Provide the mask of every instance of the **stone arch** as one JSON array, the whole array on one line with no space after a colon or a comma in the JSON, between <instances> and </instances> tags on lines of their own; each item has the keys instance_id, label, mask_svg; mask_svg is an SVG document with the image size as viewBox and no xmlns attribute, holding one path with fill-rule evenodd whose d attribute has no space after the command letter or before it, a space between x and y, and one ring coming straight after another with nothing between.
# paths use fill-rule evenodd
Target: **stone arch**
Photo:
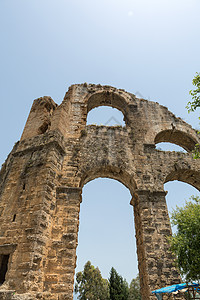
<instances>
[{"instance_id":1,"label":"stone arch","mask_svg":"<svg viewBox=\"0 0 200 300\"><path fill-rule=\"evenodd\" d=\"M92 179L84 184L82 192L82 202L80 207L79 226L77 256L77 267L76 272L82 269L83 263L90 259L94 264L103 267L103 273L106 274L104 278L106 278L112 265L122 268L121 271L126 278L126 279L130 280L128 272L132 273L131 276L133 276L137 262L135 239L133 209L129 204L131 199L131 194L129 189L119 180L101 176L94 179ZM114 251L115 254L121 257L120 261L114 259L112 260ZM126 270L123 269L123 265L127 266ZM86 244L84 237L86 237L87 241ZM124 232L127 238L124 238ZM102 260L104 260L104 264L102 264ZM116 210L120 208L119 212Z\"/></svg>"},{"instance_id":2,"label":"stone arch","mask_svg":"<svg viewBox=\"0 0 200 300\"><path fill-rule=\"evenodd\" d=\"M87 113L91 111L91 110L100 106L107 106L118 109L120 111L121 111L124 117L124 120L127 126L128 121L127 117L128 113L128 104L125 97L114 91L106 90L100 90L102 91L98 91L91 95L87 96L85 100L87 104Z\"/></svg>"},{"instance_id":3,"label":"stone arch","mask_svg":"<svg viewBox=\"0 0 200 300\"><path fill-rule=\"evenodd\" d=\"M154 139L155 144L162 142L167 142L175 144L183 148L187 151L190 152L193 150L194 150L196 143L197 145L197 140L191 135L183 131L179 130L167 129L169 130L164 130L160 132L156 135L155 140Z\"/></svg>"},{"instance_id":4,"label":"stone arch","mask_svg":"<svg viewBox=\"0 0 200 300\"><path fill-rule=\"evenodd\" d=\"M108 178L113 179L118 181L128 188L132 196L133 194L137 188L136 183L132 176L127 172L115 166L111 166L107 165L108 166L105 166L93 168L90 170L85 171L82 173L79 187L82 188L87 183L95 179L100 178Z\"/></svg>"},{"instance_id":5,"label":"stone arch","mask_svg":"<svg viewBox=\"0 0 200 300\"><path fill-rule=\"evenodd\" d=\"M125 170L119 167L110 165L102 165L95 167L87 168L86 170L82 170L81 174L76 175L81 177L79 188L82 192L84 185L93 180L99 178L108 178L116 180L121 183L129 190L132 197L130 204L133 208L134 214L133 212L133 216L134 222L136 243L137 247L138 267L140 274L140 281L148 282L147 275L147 266L144 260L145 255L144 246L144 235L141 228L141 211L139 210L138 199L138 191L136 182L132 175ZM146 299L146 295L150 294L149 289L146 284L146 287L142 286L142 292L143 298L141 299ZM81 200L82 202L82 197Z\"/></svg>"},{"instance_id":6,"label":"stone arch","mask_svg":"<svg viewBox=\"0 0 200 300\"><path fill-rule=\"evenodd\" d=\"M165 179L165 182L163 183L167 183L167 182L176 180L184 182L189 184L196 188L196 189L200 191L200 171L197 171L189 169L179 169L174 171L173 171L168 174Z\"/></svg>"}]
</instances>

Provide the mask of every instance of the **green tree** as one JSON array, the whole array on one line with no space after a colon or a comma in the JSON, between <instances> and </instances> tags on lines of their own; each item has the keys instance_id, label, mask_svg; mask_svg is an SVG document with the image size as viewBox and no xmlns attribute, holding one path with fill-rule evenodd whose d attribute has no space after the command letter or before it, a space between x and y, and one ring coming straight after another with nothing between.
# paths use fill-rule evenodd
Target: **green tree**
<instances>
[{"instance_id":1,"label":"green tree","mask_svg":"<svg viewBox=\"0 0 200 300\"><path fill-rule=\"evenodd\" d=\"M193 80L192 82L195 87L195 89L189 92L192 97L192 101L189 101L186 107L188 110L188 112L194 112L199 106L200 108L200 73L196 73L196 75ZM193 152L193 156L195 159L200 158L199 144L196 144L195 148ZM200 117L199 118L200 120Z\"/></svg>"},{"instance_id":2,"label":"green tree","mask_svg":"<svg viewBox=\"0 0 200 300\"><path fill-rule=\"evenodd\" d=\"M196 73L196 75L193 80L192 82L195 87L195 89L190 91L191 92L189 92L192 97L192 100L194 101L189 101L187 107L187 108L189 112L193 112L198 108L196 107L200 107L200 73Z\"/></svg>"},{"instance_id":3,"label":"green tree","mask_svg":"<svg viewBox=\"0 0 200 300\"><path fill-rule=\"evenodd\" d=\"M193 201L188 201L184 207L176 207L172 214L172 225L177 225L177 231L170 239L171 248L172 252L176 255L177 260L177 264L181 273L186 279L186 281L200 281L200 198L192 196L191 199Z\"/></svg>"},{"instance_id":4,"label":"green tree","mask_svg":"<svg viewBox=\"0 0 200 300\"><path fill-rule=\"evenodd\" d=\"M110 300L127 300L128 298L128 290L129 292L128 284L125 279L123 279L121 275L118 274L116 270L112 267L110 272L109 283L110 296Z\"/></svg>"},{"instance_id":5,"label":"green tree","mask_svg":"<svg viewBox=\"0 0 200 300\"><path fill-rule=\"evenodd\" d=\"M137 275L137 277L131 281L129 289L128 300L141 300L140 287L139 275Z\"/></svg>"},{"instance_id":6,"label":"green tree","mask_svg":"<svg viewBox=\"0 0 200 300\"><path fill-rule=\"evenodd\" d=\"M108 282L107 280L102 278L101 274L99 269L94 267L89 260L85 265L83 271L76 274L76 276L75 293L79 293L78 298L78 299L83 300L109 300L109 289Z\"/></svg>"}]
</instances>

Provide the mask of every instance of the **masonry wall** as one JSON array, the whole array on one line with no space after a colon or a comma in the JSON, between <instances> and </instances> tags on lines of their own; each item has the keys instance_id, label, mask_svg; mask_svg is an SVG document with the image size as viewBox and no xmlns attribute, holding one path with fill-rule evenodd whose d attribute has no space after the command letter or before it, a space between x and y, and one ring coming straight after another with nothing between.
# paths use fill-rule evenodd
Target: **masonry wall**
<instances>
[{"instance_id":1,"label":"masonry wall","mask_svg":"<svg viewBox=\"0 0 200 300\"><path fill-rule=\"evenodd\" d=\"M108 86L92 85L83 84L70 87L60 107L49 97L45 97L35 100L22 135L21 139L13 148L0 172L0 258L9 254L8 267L4 281L0 288L0 299L44 299L59 300L64 299L73 300L73 293L74 275L76 263L76 249L78 242L79 216L82 188L89 181L99 177L106 177L116 179L128 187L133 197L131 203L133 207L136 231L137 248L142 300L154 299L150 292L159 287L172 284L181 281L178 273L173 264L174 259L169 251L166 237L172 233L165 198L164 183L171 180L180 180L188 183L200 190L200 167L199 162L192 159L191 151L199 140L197 133L190 126L157 103L137 98L132 94ZM126 127L86 126L87 113L92 109L102 104L114 107L123 111ZM155 150L155 144L162 141L175 143L186 149L188 153L167 152Z\"/></svg>"}]
</instances>

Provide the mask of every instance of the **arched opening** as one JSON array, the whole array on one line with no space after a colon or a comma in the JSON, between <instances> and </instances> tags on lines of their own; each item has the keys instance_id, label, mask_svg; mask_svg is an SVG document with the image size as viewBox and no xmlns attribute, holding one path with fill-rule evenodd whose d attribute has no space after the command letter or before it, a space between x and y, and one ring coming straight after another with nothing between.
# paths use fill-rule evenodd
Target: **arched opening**
<instances>
[{"instance_id":1,"label":"arched opening","mask_svg":"<svg viewBox=\"0 0 200 300\"><path fill-rule=\"evenodd\" d=\"M118 94L114 92L106 91L102 91L104 92L99 92L94 94L88 99L87 104L87 114L88 112L87 121L87 125L92 124L112 126L125 126L127 123L127 108L128 106L124 98Z\"/></svg>"},{"instance_id":2,"label":"arched opening","mask_svg":"<svg viewBox=\"0 0 200 300\"><path fill-rule=\"evenodd\" d=\"M190 169L185 169L179 168L177 165L177 170L174 171L167 175L166 180L165 178L165 183L172 181L180 181L186 183L187 183L195 188L200 191L200 172L195 171Z\"/></svg>"},{"instance_id":3,"label":"arched opening","mask_svg":"<svg viewBox=\"0 0 200 300\"><path fill-rule=\"evenodd\" d=\"M200 196L200 191L199 193L198 189L187 183L176 180L172 181L166 182L164 186L166 191L168 192L166 197L168 210L169 214L169 216L176 207L177 206L181 207L185 205L186 201L190 200L189 199L192 195L196 196ZM175 232L177 228L173 227L171 232Z\"/></svg>"},{"instance_id":4,"label":"arched opening","mask_svg":"<svg viewBox=\"0 0 200 300\"><path fill-rule=\"evenodd\" d=\"M136 183L132 176L127 172L115 166L105 165L106 166L95 167L89 170L85 170L82 175L82 179L80 183L80 187L83 188L85 184L95 179L100 178L104 178L116 180L123 184L130 192L132 196L137 188Z\"/></svg>"},{"instance_id":5,"label":"arched opening","mask_svg":"<svg viewBox=\"0 0 200 300\"><path fill-rule=\"evenodd\" d=\"M82 198L83 198L80 211L80 218L77 254L77 264L76 273L83 270L84 264L89 260L96 266L98 266L102 274L103 278L108 278L111 267L116 268L119 273L130 283L131 280L136 277L138 270L137 265L136 246L134 226L133 215L133 209L130 204L131 196L129 189L116 180L104 178L97 178L85 184L83 189Z\"/></svg>"},{"instance_id":6,"label":"arched opening","mask_svg":"<svg viewBox=\"0 0 200 300\"><path fill-rule=\"evenodd\" d=\"M176 144L172 143L164 142L160 142L162 143L157 143L156 145L156 149L160 151L172 151L186 153L187 151L183 148Z\"/></svg>"},{"instance_id":7,"label":"arched opening","mask_svg":"<svg viewBox=\"0 0 200 300\"><path fill-rule=\"evenodd\" d=\"M194 149L197 142L192 136L187 133L183 132L179 130L164 130L162 131L156 135L154 142L156 144L164 142L171 143L177 145L190 152Z\"/></svg>"},{"instance_id":8,"label":"arched opening","mask_svg":"<svg viewBox=\"0 0 200 300\"><path fill-rule=\"evenodd\" d=\"M122 112L115 108L113 108L106 106L102 106L93 109L88 113L87 118L87 125L94 125L113 126L120 126L125 127L126 125L124 121L124 116Z\"/></svg>"}]
</instances>

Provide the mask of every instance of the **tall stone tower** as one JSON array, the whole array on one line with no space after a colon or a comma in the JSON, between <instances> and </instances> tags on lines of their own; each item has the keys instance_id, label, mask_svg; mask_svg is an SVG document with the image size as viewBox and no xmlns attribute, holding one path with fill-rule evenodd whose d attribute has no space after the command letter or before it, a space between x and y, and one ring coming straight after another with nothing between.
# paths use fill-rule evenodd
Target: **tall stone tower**
<instances>
[{"instance_id":1,"label":"tall stone tower","mask_svg":"<svg viewBox=\"0 0 200 300\"><path fill-rule=\"evenodd\" d=\"M173 259L166 238L172 233L165 198L164 183L174 180L186 182L200 190L200 161L193 160L191 153L199 139L196 131L182 120L157 103L137 98L130 93L108 86L80 84L71 86L59 106L49 97L43 97L34 101L20 141L15 146L2 167L0 175L0 300L23 299L73 300L74 271L76 264L76 250L78 239L79 216L82 188L88 182L98 177L106 177L116 179L125 185L131 191L136 231L137 249L142 299L147 300L155 298L150 293L152 289L179 282L179 276L173 264ZM92 109L102 105L111 106L120 110L124 116L126 127L86 126L87 113ZM188 153L160 151L155 149L155 144L161 142L171 142L183 147Z\"/></svg>"}]
</instances>

